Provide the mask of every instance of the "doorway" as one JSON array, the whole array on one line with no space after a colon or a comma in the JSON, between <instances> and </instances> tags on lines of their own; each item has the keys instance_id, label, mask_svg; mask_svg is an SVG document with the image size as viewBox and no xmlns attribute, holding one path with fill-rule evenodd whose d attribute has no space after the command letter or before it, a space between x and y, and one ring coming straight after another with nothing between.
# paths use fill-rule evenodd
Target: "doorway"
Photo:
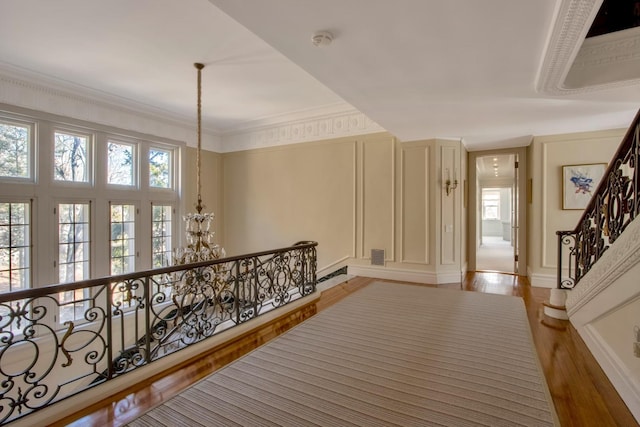
<instances>
[{"instance_id":1,"label":"doorway","mask_svg":"<svg viewBox=\"0 0 640 427\"><path fill-rule=\"evenodd\" d=\"M515 148L515 149L474 152L469 153L470 204L468 229L469 233L468 247L469 271L491 271L514 274L526 274L525 250L523 246L526 240L524 223L525 207L523 198L519 196L525 177L523 169L523 159L526 154L526 148Z\"/></svg>"}]
</instances>

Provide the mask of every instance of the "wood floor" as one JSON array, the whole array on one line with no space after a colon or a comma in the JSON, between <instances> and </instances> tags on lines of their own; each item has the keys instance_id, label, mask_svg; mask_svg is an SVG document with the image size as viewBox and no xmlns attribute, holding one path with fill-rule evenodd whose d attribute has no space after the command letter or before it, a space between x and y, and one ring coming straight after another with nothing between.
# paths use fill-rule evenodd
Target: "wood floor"
<instances>
[{"instance_id":1,"label":"wood floor","mask_svg":"<svg viewBox=\"0 0 640 427\"><path fill-rule=\"evenodd\" d=\"M628 427L639 426L588 350L576 331L568 322L544 318L542 311L542 302L548 298L549 290L530 287L526 278L497 273L470 273L462 284L439 285L469 291L520 296L524 299L535 344L555 405L562 426L623 426ZM239 340L220 347L208 354L166 373L136 385L124 392L106 399L91 407L69 416L53 426L120 426L175 395L186 387L279 335L304 320L330 306L346 296L378 280L358 277L323 292L318 301L262 327Z\"/></svg>"}]
</instances>

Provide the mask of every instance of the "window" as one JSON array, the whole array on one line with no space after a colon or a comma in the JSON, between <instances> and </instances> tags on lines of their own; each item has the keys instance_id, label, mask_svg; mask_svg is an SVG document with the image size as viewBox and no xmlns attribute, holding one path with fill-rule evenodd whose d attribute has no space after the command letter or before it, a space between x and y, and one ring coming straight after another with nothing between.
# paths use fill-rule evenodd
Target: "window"
<instances>
[{"instance_id":1,"label":"window","mask_svg":"<svg viewBox=\"0 0 640 427\"><path fill-rule=\"evenodd\" d=\"M81 135L68 133L54 132L54 179L58 181L81 182L85 183L89 182L89 157L88 153L89 147L89 137L85 135Z\"/></svg>"},{"instance_id":2,"label":"window","mask_svg":"<svg viewBox=\"0 0 640 427\"><path fill-rule=\"evenodd\" d=\"M108 151L108 173L107 182L111 184L127 186L135 186L135 154L134 145L125 143L109 141L107 149Z\"/></svg>"},{"instance_id":3,"label":"window","mask_svg":"<svg viewBox=\"0 0 640 427\"><path fill-rule=\"evenodd\" d=\"M160 268L172 265L172 217L173 207L169 205L152 205L152 257L152 268Z\"/></svg>"},{"instance_id":4,"label":"window","mask_svg":"<svg viewBox=\"0 0 640 427\"><path fill-rule=\"evenodd\" d=\"M110 226L111 274L116 275L135 272L135 205L113 204L110 207Z\"/></svg>"},{"instance_id":5,"label":"window","mask_svg":"<svg viewBox=\"0 0 640 427\"><path fill-rule=\"evenodd\" d=\"M85 280L90 278L90 205L86 203L60 203L58 207L58 257L59 279L60 283L67 283ZM61 292L58 297L60 306L60 323L82 319L87 305L83 300L85 296L85 290L80 289L73 291Z\"/></svg>"},{"instance_id":6,"label":"window","mask_svg":"<svg viewBox=\"0 0 640 427\"><path fill-rule=\"evenodd\" d=\"M59 277L60 283L65 283L90 279L89 264L89 258L90 254L89 250L90 240L89 204L75 203L58 205L59 243Z\"/></svg>"},{"instance_id":7,"label":"window","mask_svg":"<svg viewBox=\"0 0 640 427\"><path fill-rule=\"evenodd\" d=\"M19 178L31 178L31 127L26 125L21 125L8 122L0 122L0 177Z\"/></svg>"},{"instance_id":8,"label":"window","mask_svg":"<svg viewBox=\"0 0 640 427\"><path fill-rule=\"evenodd\" d=\"M30 287L30 203L1 202L0 207L0 293L22 290Z\"/></svg>"},{"instance_id":9,"label":"window","mask_svg":"<svg viewBox=\"0 0 640 427\"><path fill-rule=\"evenodd\" d=\"M156 148L150 148L149 153L149 186L156 188L172 188L172 176L171 172L172 168L172 152L168 150Z\"/></svg>"},{"instance_id":10,"label":"window","mask_svg":"<svg viewBox=\"0 0 640 427\"><path fill-rule=\"evenodd\" d=\"M500 220L500 191L495 189L482 189L482 220Z\"/></svg>"},{"instance_id":11,"label":"window","mask_svg":"<svg viewBox=\"0 0 640 427\"><path fill-rule=\"evenodd\" d=\"M500 191L493 188L482 188L482 219L500 219Z\"/></svg>"},{"instance_id":12,"label":"window","mask_svg":"<svg viewBox=\"0 0 640 427\"><path fill-rule=\"evenodd\" d=\"M125 130L68 118L59 119L47 113L29 112L6 105L0 113L0 293L33 288L51 284L67 284L104 276L172 265L173 258L172 245L176 244L176 210L181 198L178 175L178 162L183 144L160 137L154 140L141 139L138 134ZM55 327L63 327L64 321L86 322L85 309L96 304L94 292L99 292L97 287L87 291L56 293L54 302L48 308L56 323ZM112 302L130 301L129 294L115 295ZM0 306L0 317L9 315ZM157 283L169 280L162 276Z\"/></svg>"}]
</instances>

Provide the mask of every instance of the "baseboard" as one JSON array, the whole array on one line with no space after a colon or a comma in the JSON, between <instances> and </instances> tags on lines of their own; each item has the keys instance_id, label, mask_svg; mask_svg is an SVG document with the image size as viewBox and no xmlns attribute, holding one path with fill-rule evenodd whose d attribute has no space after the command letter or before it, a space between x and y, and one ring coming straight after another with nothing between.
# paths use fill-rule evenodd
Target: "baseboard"
<instances>
[{"instance_id":1,"label":"baseboard","mask_svg":"<svg viewBox=\"0 0 640 427\"><path fill-rule=\"evenodd\" d=\"M460 283L462 276L460 272L447 272L437 273L426 271L397 269L374 266L354 265L348 265L348 274L350 275L382 279L404 281L418 283L433 284Z\"/></svg>"},{"instance_id":2,"label":"baseboard","mask_svg":"<svg viewBox=\"0 0 640 427\"><path fill-rule=\"evenodd\" d=\"M343 283L354 277L353 275L345 274L341 274L324 281L317 284L316 289L321 292Z\"/></svg>"},{"instance_id":3,"label":"baseboard","mask_svg":"<svg viewBox=\"0 0 640 427\"><path fill-rule=\"evenodd\" d=\"M344 267L348 265L348 261L351 259L348 255L325 266L318 269L316 273L317 277L319 278L331 273Z\"/></svg>"},{"instance_id":4,"label":"baseboard","mask_svg":"<svg viewBox=\"0 0 640 427\"><path fill-rule=\"evenodd\" d=\"M593 355L635 418L640 424L640 384L632 380L634 376L600 335L593 327L587 325L576 329Z\"/></svg>"},{"instance_id":5,"label":"baseboard","mask_svg":"<svg viewBox=\"0 0 640 427\"><path fill-rule=\"evenodd\" d=\"M541 274L536 274L532 273L530 269L528 269L528 276L531 286L545 288L557 288L557 275Z\"/></svg>"}]
</instances>

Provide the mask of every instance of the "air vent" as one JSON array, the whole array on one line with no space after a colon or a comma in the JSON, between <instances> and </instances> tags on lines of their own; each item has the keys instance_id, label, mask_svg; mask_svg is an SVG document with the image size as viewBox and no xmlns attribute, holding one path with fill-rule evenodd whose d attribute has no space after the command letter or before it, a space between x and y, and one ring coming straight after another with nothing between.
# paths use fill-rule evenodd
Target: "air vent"
<instances>
[{"instance_id":1,"label":"air vent","mask_svg":"<svg viewBox=\"0 0 640 427\"><path fill-rule=\"evenodd\" d=\"M385 254L385 250L383 249L371 249L371 265L377 265L384 266Z\"/></svg>"}]
</instances>

